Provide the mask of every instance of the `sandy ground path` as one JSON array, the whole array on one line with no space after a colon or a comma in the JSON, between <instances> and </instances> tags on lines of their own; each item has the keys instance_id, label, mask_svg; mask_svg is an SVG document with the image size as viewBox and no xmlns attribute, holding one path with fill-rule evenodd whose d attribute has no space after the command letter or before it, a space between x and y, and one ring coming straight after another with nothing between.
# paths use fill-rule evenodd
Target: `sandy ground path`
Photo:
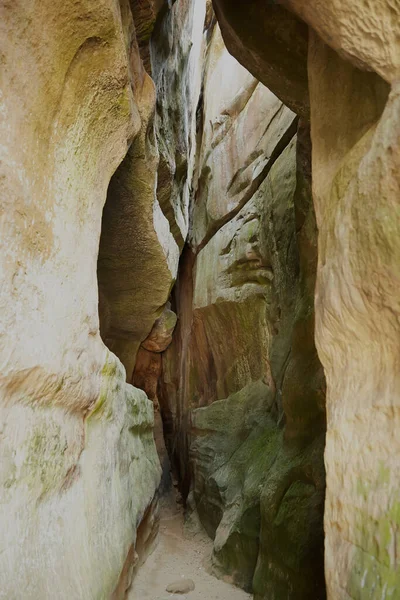
<instances>
[{"instance_id":1,"label":"sandy ground path","mask_svg":"<svg viewBox=\"0 0 400 600\"><path fill-rule=\"evenodd\" d=\"M162 509L158 543L154 551L140 568L129 594L129 600L250 600L252 596L235 587L208 574L204 565L211 553L212 544L208 537L202 532L189 535L184 532L184 524L182 512L173 505ZM166 586L182 578L191 579L195 582L195 590L184 595L177 595L166 593Z\"/></svg>"}]
</instances>

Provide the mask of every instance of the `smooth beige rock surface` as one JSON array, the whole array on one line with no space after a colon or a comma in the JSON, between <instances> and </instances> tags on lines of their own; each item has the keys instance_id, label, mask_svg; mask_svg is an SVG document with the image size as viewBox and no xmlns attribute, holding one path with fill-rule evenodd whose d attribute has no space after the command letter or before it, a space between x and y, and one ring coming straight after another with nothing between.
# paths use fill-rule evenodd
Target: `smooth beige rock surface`
<instances>
[{"instance_id":1,"label":"smooth beige rock surface","mask_svg":"<svg viewBox=\"0 0 400 600\"><path fill-rule=\"evenodd\" d=\"M322 2L318 0L285 0L281 2L289 8L312 27L324 40L328 44L342 55L345 59L361 69L376 72L388 82L392 82L398 79L400 71L400 41L399 37L400 3L396 0L384 0L380 1L370 0L333 0L329 2Z\"/></svg>"},{"instance_id":2,"label":"smooth beige rock surface","mask_svg":"<svg viewBox=\"0 0 400 600\"><path fill-rule=\"evenodd\" d=\"M361 72L344 61L314 35L310 55L310 87L312 103L314 196L320 232L319 243L319 265L316 294L316 339L327 377L328 389L327 404L328 430L325 460L327 468L327 495L325 519L326 545L326 573L330 598L396 597L399 591L400 563L394 548L399 544L398 513L400 491L397 435L400 386L398 375L399 307L399 215L398 206L399 188L398 165L400 153L399 91L394 87L385 106L388 88L378 76Z\"/></svg>"},{"instance_id":3,"label":"smooth beige rock surface","mask_svg":"<svg viewBox=\"0 0 400 600\"><path fill-rule=\"evenodd\" d=\"M95 600L113 595L124 568L131 574L135 556L136 530L150 504L159 479L159 467L152 436L153 408L143 393L125 384L125 372L117 359L108 353L100 338L96 268L102 211L110 178L127 151L128 143L140 129L140 117L132 91L126 44L126 6L110 0L56 3L44 1L2 3L0 9L0 39L2 62L0 81L1 242L0 331L0 409L1 413L0 508L0 598L8 599L86 598ZM123 598L125 586L114 597Z\"/></svg>"},{"instance_id":4,"label":"smooth beige rock surface","mask_svg":"<svg viewBox=\"0 0 400 600\"><path fill-rule=\"evenodd\" d=\"M2 429L1 496L0 515L2 548L0 578L0 597L6 599L23 597L28 599L53 598L56 592L58 598L84 597L95 600L100 597L109 597L117 587L120 574L129 558L129 573L136 559L129 549L135 546L137 529L158 485L160 473L153 437L153 407L143 392L126 385L123 367L110 355L103 369L101 396L85 419L78 413L67 413L60 407L37 407L18 404L1 409ZM114 598L124 598L122 592Z\"/></svg>"},{"instance_id":5,"label":"smooth beige rock surface","mask_svg":"<svg viewBox=\"0 0 400 600\"><path fill-rule=\"evenodd\" d=\"M328 477L325 520L326 540L326 573L329 599L397 597L400 578L398 557L394 549L398 544L398 445L396 441L399 387L397 358L399 333L398 316L398 202L399 192L398 169L399 139L397 79L400 59L398 29L400 4L392 1L362 2L283 0L283 4L310 25L309 71L313 157L313 192L319 231L319 260L316 296L316 337L319 353L326 371L328 388L327 403L328 433L325 459ZM238 41L229 47L244 64L253 69L253 56L246 56L241 47L247 44L248 34L240 20L234 20L233 13L240 4L216 1L221 26L228 20ZM275 64L276 58L273 48L263 43L259 34L264 8L260 6L252 23L245 26L253 32L253 55L264 54L267 63ZM279 85L270 78L272 91L279 93ZM393 84L388 102L389 89L384 80ZM270 34L265 24L264 35ZM242 2L242 12L248 9Z\"/></svg>"},{"instance_id":6,"label":"smooth beige rock surface","mask_svg":"<svg viewBox=\"0 0 400 600\"><path fill-rule=\"evenodd\" d=\"M100 371L104 362L104 349L98 334L96 263L102 211L109 179L126 152L128 140L138 131L139 121L130 86L122 27L116 3L103 0L94 12L93 4L88 1L77 7L74 2L65 2L61 11L52 2L34 2L23 9L23 3L1 4L1 41L4 57L1 75L1 153L3 218L1 223L2 261L1 311L2 315L2 387L8 401L55 401L72 409L87 409L96 399L100 391ZM47 40L45 44L37 46L38 38ZM28 21L30 34L24 32Z\"/></svg>"},{"instance_id":7,"label":"smooth beige rock surface","mask_svg":"<svg viewBox=\"0 0 400 600\"><path fill-rule=\"evenodd\" d=\"M207 65L204 77L204 100L203 123L197 160L198 179L195 183L196 200L193 207L193 224L190 237L191 244L198 252L224 224L228 222L255 193L276 158L276 147L282 151L295 133L293 129L294 114L286 107L266 88L251 76L226 50L219 28L215 27L208 52Z\"/></svg>"}]
</instances>

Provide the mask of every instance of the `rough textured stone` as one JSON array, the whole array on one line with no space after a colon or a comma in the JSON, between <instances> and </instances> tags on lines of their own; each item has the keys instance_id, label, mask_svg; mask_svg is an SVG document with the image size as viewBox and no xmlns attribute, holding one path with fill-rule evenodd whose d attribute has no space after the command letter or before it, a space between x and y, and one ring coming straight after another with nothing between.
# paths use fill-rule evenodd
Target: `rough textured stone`
<instances>
[{"instance_id":1,"label":"rough textured stone","mask_svg":"<svg viewBox=\"0 0 400 600\"><path fill-rule=\"evenodd\" d=\"M164 424L170 454L184 497L191 491L201 521L214 540L213 569L253 592L256 600L324 598L322 509L324 501L325 382L315 348L313 300L316 265L316 221L310 198L310 143L307 123L311 113L313 194L319 231L316 294L316 341L328 380L326 465L328 483L325 515L327 592L331 600L399 597L399 466L396 433L399 426L399 131L399 3L394 0L345 0L213 1L226 45L252 76L228 55L208 0L106 0L5 2L0 7L1 88L0 97L1 272L0 379L0 598L125 598L134 575L153 542L157 524L155 492L161 475L152 432L156 407L156 441L166 474L170 464L161 438ZM178 275L172 301L179 319L172 343L171 336L176 318L164 308ZM124 382L128 379L145 390L148 396ZM101 336L120 361L106 349Z\"/></svg>"},{"instance_id":2,"label":"rough textured stone","mask_svg":"<svg viewBox=\"0 0 400 600\"><path fill-rule=\"evenodd\" d=\"M177 316L173 311L166 307L165 307L161 316L155 323L149 335L142 344L143 348L149 351L159 353L165 351L172 341L172 337L177 321Z\"/></svg>"},{"instance_id":3,"label":"rough textured stone","mask_svg":"<svg viewBox=\"0 0 400 600\"><path fill-rule=\"evenodd\" d=\"M308 32L305 24L277 2L270 2L263 0L252 0L245 2L238 0L212 0L227 48L239 62L270 89L288 106L297 113L308 119L309 113L307 70L307 48Z\"/></svg>"},{"instance_id":4,"label":"rough textured stone","mask_svg":"<svg viewBox=\"0 0 400 600\"><path fill-rule=\"evenodd\" d=\"M219 28L215 27L210 44L204 76L203 91L203 110L197 161L197 179L194 183L196 200L193 207L192 226L189 239L192 247L198 252L224 224L230 221L251 198L266 177L276 158L294 135L296 130L294 114L262 85L258 82L229 55L224 44Z\"/></svg>"},{"instance_id":5,"label":"rough textured stone","mask_svg":"<svg viewBox=\"0 0 400 600\"><path fill-rule=\"evenodd\" d=\"M165 0L129 0L132 14L134 18L137 41L144 66L147 72L151 75L150 42L155 25L157 16L160 11L166 4Z\"/></svg>"},{"instance_id":6,"label":"rough textured stone","mask_svg":"<svg viewBox=\"0 0 400 600\"><path fill-rule=\"evenodd\" d=\"M399 91L394 87L385 106L388 87L377 75L363 73L344 61L314 35L310 55L310 88L312 100L314 197L320 226L318 276L316 294L316 338L327 376L328 390L327 403L328 425L326 456L328 482L325 520L326 542L326 575L330 598L397 597L400 578L400 566L394 549L399 541L397 509L399 494L399 463L395 440L398 423L399 386L397 365L399 298L398 292L399 276L398 259L400 252L397 232L400 224L397 203L399 191L398 164L399 158ZM332 86L334 81L340 101L333 103ZM326 127L327 118L330 123L329 132Z\"/></svg>"},{"instance_id":7,"label":"rough textured stone","mask_svg":"<svg viewBox=\"0 0 400 600\"><path fill-rule=\"evenodd\" d=\"M313 192L319 231L319 257L316 296L316 341L327 376L327 444L325 456L327 471L327 495L325 519L327 592L331 599L397 597L400 577L398 557L393 549L398 546L398 445L396 441L399 390L397 357L398 353L398 232L399 228L397 202L399 193L398 166L399 145L398 100L399 47L398 28L400 6L398 2L342 1L327 2L295 0L283 0L282 4L310 24L309 74L313 155ZM230 2L217 13L222 23L228 19L240 41L229 47L243 60L241 45L248 43L243 24L233 20ZM268 53L267 62L276 60L268 46L258 40L255 54ZM264 10L261 6L250 28L257 33ZM279 94L279 85L275 88L271 78L271 89ZM391 91L383 80L392 83ZM246 62L252 68L252 56Z\"/></svg>"},{"instance_id":8,"label":"rough textured stone","mask_svg":"<svg viewBox=\"0 0 400 600\"><path fill-rule=\"evenodd\" d=\"M372 0L354 0L350 3L346 0L336 0L324 3L317 0L281 0L284 4L305 21L320 35L329 46L341 54L343 58L363 70L374 71L387 81L392 82L398 79L400 71L400 44L399 37L400 5L397 0L385 0L379 3Z\"/></svg>"},{"instance_id":9,"label":"rough textured stone","mask_svg":"<svg viewBox=\"0 0 400 600\"><path fill-rule=\"evenodd\" d=\"M78 8L74 2L65 3L61 12L54 4L33 2L25 11L20 3L2 4L1 33L3 58L2 77L1 147L2 165L2 201L7 220L2 220L3 267L1 292L3 365L2 378L4 392L11 401L14 392L16 402L25 394L27 400L53 401L58 389L59 403L72 409L86 409L97 399L100 389L100 373L104 360L104 349L98 337L96 262L102 210L109 178L126 152L127 142L138 130L140 122L130 89L124 41L114 2L103 1L95 12L91 1ZM46 36L47 43L36 49L37 36ZM29 19L31 36L22 33ZM26 65L16 71L15 64ZM81 377L75 377L79 367Z\"/></svg>"},{"instance_id":10,"label":"rough textured stone","mask_svg":"<svg viewBox=\"0 0 400 600\"><path fill-rule=\"evenodd\" d=\"M153 416L152 406L143 393L125 384L123 368L110 354L103 368L101 391L98 399L85 418L79 413L68 413L61 407L16 404L2 409L2 454L1 477L2 489L0 515L3 550L1 558L1 598L25 597L33 600L53 597L56 584L58 598L84 597L89 598L109 597L117 587L124 564L130 569L135 563L136 530L155 492L159 479L159 467L152 434ZM128 576L124 587L129 587L131 580ZM125 597L122 592L114 598Z\"/></svg>"},{"instance_id":11,"label":"rough textured stone","mask_svg":"<svg viewBox=\"0 0 400 600\"><path fill-rule=\"evenodd\" d=\"M122 360L127 372L127 380L131 382L137 352L141 343L147 338L154 323L161 315L177 274L179 254L187 234L189 209L189 189L194 165L195 147L195 116L200 90L203 49L202 28L205 12L205 2L198 1L194 3L181 0L169 8L165 7L151 45L151 66L155 85L143 68L139 55L139 47L142 54L149 39L143 31L154 26L155 5L150 2L143 3L131 2L134 20L128 13L126 30L129 41L131 70L134 84L134 93L141 119L141 129L123 162L111 180L103 217L98 269L100 300L101 334L107 345ZM139 32L133 27L138 23Z\"/></svg>"},{"instance_id":12,"label":"rough textured stone","mask_svg":"<svg viewBox=\"0 0 400 600\"><path fill-rule=\"evenodd\" d=\"M156 197L156 188L158 164L158 151L154 136L149 134L154 130L154 114L156 97L154 83L144 70L140 58L132 16L128 12L127 21L127 32L131 57L131 69L134 93L141 121L141 127L124 160L112 178L108 191L107 201L104 207L98 265L98 275L100 294L100 313L102 337L109 348L116 353L126 368L127 380L131 381L137 351L141 343L148 335L156 319L161 315L177 273L179 250L171 233L166 219L162 213Z\"/></svg>"},{"instance_id":13,"label":"rough textured stone","mask_svg":"<svg viewBox=\"0 0 400 600\"><path fill-rule=\"evenodd\" d=\"M189 202L196 150L196 111L200 96L204 50L203 26L206 15L206 0L177 0L159 21L154 33L151 51L153 76L156 86L158 100L156 109L155 130L160 156L157 185L157 196L163 213L168 220L171 232L181 251L189 229Z\"/></svg>"},{"instance_id":14,"label":"rough textured stone","mask_svg":"<svg viewBox=\"0 0 400 600\"><path fill-rule=\"evenodd\" d=\"M215 28L209 43L205 67L199 135L194 204L188 246L182 257L174 299L179 319L173 342L164 354L159 398L170 452L184 496L191 489L200 520L214 541L213 568L220 576L229 573L235 583L256 594L257 599L272 597L315 598L324 597L322 517L325 485L323 459L325 422L324 403L324 379L313 341L313 292L316 264L316 230L310 196L310 144L304 124L296 142L297 121L289 109L239 65L226 51L219 30Z\"/></svg>"},{"instance_id":15,"label":"rough textured stone","mask_svg":"<svg viewBox=\"0 0 400 600\"><path fill-rule=\"evenodd\" d=\"M162 469L162 477L160 485L160 493L169 492L172 487L171 472L171 467L169 458L164 439L163 423L160 411L158 396L158 384L161 373L162 365L161 355L158 353L150 352L140 347L138 354L133 375L133 385L145 391L149 399L153 402L154 410L154 438Z\"/></svg>"},{"instance_id":16,"label":"rough textured stone","mask_svg":"<svg viewBox=\"0 0 400 600\"><path fill-rule=\"evenodd\" d=\"M126 45L126 11L112 0L55 3L47 1L3 2L0 8L1 81L0 140L1 229L0 352L1 439L0 496L0 598L107 598L118 588L121 572L129 573L135 558L136 530L152 500L160 476L152 433L152 406L143 393L125 384L125 372L116 358L109 355L99 336L96 266L102 211L110 178L127 151L128 143L140 129L140 115L132 92ZM113 597L123 598L125 589Z\"/></svg>"}]
</instances>

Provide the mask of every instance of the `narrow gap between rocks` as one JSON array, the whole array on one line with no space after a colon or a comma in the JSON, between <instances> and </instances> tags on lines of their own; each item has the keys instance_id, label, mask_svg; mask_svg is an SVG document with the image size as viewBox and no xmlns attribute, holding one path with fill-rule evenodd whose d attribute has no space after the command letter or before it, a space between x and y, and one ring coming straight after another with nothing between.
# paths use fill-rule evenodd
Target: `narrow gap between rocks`
<instances>
[{"instance_id":1,"label":"narrow gap between rocks","mask_svg":"<svg viewBox=\"0 0 400 600\"><path fill-rule=\"evenodd\" d=\"M192 509L188 508L186 502L190 484L189 455L179 455L183 445L166 447L166 442L174 438L177 418L182 427L183 414L171 414L169 402L159 384L162 366L162 352L153 352L157 329L157 321L146 340L137 351L134 371L129 381L136 387L143 390L154 404L155 417L154 436L162 470L161 480L156 499L149 507L138 526L136 543L130 549L112 600L123 597L129 600L163 600L168 598L178 600L245 600L252 597L228 580L218 579L212 574L211 557L214 544L203 528ZM115 218L116 207L112 192L125 168L123 162L110 182L107 200L103 213L98 272L99 276L99 316L102 339L109 349L119 355L120 347L113 337L119 334L113 326L113 296L110 292L109 281L113 268L117 272L126 259L113 244L112 224ZM192 300L191 283L194 254L186 247L181 256L178 274L180 294L176 288L171 295L172 309L182 315L174 334L179 339L192 316L190 304ZM171 303L166 304L170 319L175 313L171 310ZM176 589L175 593L166 591L171 584ZM160 407L159 394L164 405ZM174 464L171 468L170 455Z\"/></svg>"},{"instance_id":2,"label":"narrow gap between rocks","mask_svg":"<svg viewBox=\"0 0 400 600\"><path fill-rule=\"evenodd\" d=\"M201 84L188 105L193 74L189 68L193 43L179 45L171 34L177 14L174 9L162 13L151 42L152 74L157 92L146 99L153 107L142 110L140 129L110 183L103 213L98 265L100 331L103 341L125 366L126 382L144 391L154 407L154 438L163 474L155 499L139 519L136 542L130 547L113 600L224 599L266 598L276 593L287 596L295 583L301 597L325 598L322 518L325 489L323 454L325 439L325 381L314 343L313 298L317 257L317 235L311 195L311 146L309 126L229 55L215 20L204 17L204 55L197 66ZM188 8L185 26L194 34L197 26ZM215 81L222 84L221 99L215 93Z\"/></svg>"}]
</instances>

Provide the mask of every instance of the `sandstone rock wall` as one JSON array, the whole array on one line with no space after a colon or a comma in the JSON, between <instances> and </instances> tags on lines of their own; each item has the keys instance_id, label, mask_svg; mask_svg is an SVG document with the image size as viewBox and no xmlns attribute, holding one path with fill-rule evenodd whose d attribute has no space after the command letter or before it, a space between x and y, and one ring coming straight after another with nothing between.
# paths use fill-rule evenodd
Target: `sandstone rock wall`
<instances>
[{"instance_id":1,"label":"sandstone rock wall","mask_svg":"<svg viewBox=\"0 0 400 600\"><path fill-rule=\"evenodd\" d=\"M213 0L214 9L228 49L239 62L270 89L288 106L297 113L307 118L309 114L307 71L308 29L304 22L286 9L282 2L259 0L251 0L245 3L237 0Z\"/></svg>"},{"instance_id":2,"label":"sandstone rock wall","mask_svg":"<svg viewBox=\"0 0 400 600\"><path fill-rule=\"evenodd\" d=\"M0 347L1 364L0 557L0 597L5 599L88 598L124 598L135 559L136 530L152 501L159 479L160 471L152 434L153 409L144 393L125 384L125 372L117 358L109 353L100 338L96 271L102 212L110 179L141 127L141 107L130 61L140 57L129 54L129 32L134 27L127 5L110 0L56 3L47 1L3 2L0 7L1 83L0 137L1 173L1 285L0 296L1 326Z\"/></svg>"},{"instance_id":3,"label":"sandstone rock wall","mask_svg":"<svg viewBox=\"0 0 400 600\"><path fill-rule=\"evenodd\" d=\"M398 159L399 155L398 90L400 5L395 1L362 2L284 0L281 4L309 25L308 67L313 151L313 193L319 232L319 256L316 295L316 342L327 378L327 443L325 455L327 474L327 493L325 517L326 549L326 573L328 596L333 599L397 598L400 590L400 562L396 550L400 541L397 511L400 494L398 466L399 446L396 440L400 386L398 378L399 294L398 200L399 196ZM227 44L243 63L253 69L253 62L246 55L249 24L247 5L214 0ZM263 28L269 42L254 41L255 60L275 61L269 41L275 42L268 28ZM254 12L253 32L259 31L261 17L267 9L262 2L251 2ZM281 94L281 82L273 83L270 77L271 90ZM290 61L303 67L295 52L290 52Z\"/></svg>"},{"instance_id":4,"label":"sandstone rock wall","mask_svg":"<svg viewBox=\"0 0 400 600\"><path fill-rule=\"evenodd\" d=\"M127 381L131 382L137 352L141 342L146 338L168 299L178 269L179 249L170 231L167 219L163 214L157 199L156 191L159 154L154 131L154 117L156 102L156 89L153 81L144 68L140 55L132 13L128 9L127 43L133 90L140 119L140 128L123 161L111 179L102 218L102 230L98 262L98 273L100 300L100 316L102 337L109 348L120 358L126 369ZM133 17L139 21L140 30L154 27L155 15L153 11L139 11L134 7ZM145 50L144 41L139 37L142 54Z\"/></svg>"},{"instance_id":5,"label":"sandstone rock wall","mask_svg":"<svg viewBox=\"0 0 400 600\"><path fill-rule=\"evenodd\" d=\"M209 34L198 123L198 149L188 244L182 257L173 299L179 322L171 345L163 356L159 395L169 449L184 496L188 495L209 535L214 538L213 568L221 576L229 574L238 585L255 592L257 598L322 598L324 594L322 521L324 494L324 379L313 341L313 291L316 263L316 233L310 194L310 149L306 126L302 126L297 140L298 119L285 105L228 54L217 26Z\"/></svg>"},{"instance_id":6,"label":"sandstone rock wall","mask_svg":"<svg viewBox=\"0 0 400 600\"><path fill-rule=\"evenodd\" d=\"M310 49L310 91L312 98L314 196L320 229L318 278L316 292L316 336L319 352L326 370L328 385L327 409L329 425L325 458L327 467L328 487L325 520L327 557L326 574L331 597L367 598L375 595L396 598L400 592L400 561L395 550L400 539L396 509L400 497L398 447L396 440L400 384L397 373L399 304L397 286L399 279L398 211L399 181L395 165L399 155L398 93L393 89L387 101L388 87L377 75L361 72L344 61L313 34ZM332 77L327 74L332 73L337 86L341 88L339 103L332 108ZM335 125L335 141L325 131L326 113Z\"/></svg>"},{"instance_id":7,"label":"sandstone rock wall","mask_svg":"<svg viewBox=\"0 0 400 600\"><path fill-rule=\"evenodd\" d=\"M61 7L48 2L4 3L1 8L1 149L2 187L1 390L1 533L0 596L6 598L123 598L155 532L155 495L160 479L160 468L153 437L154 407L144 393L126 384L134 379L156 403L157 365L173 331L173 325L161 345L157 333L178 268L179 255L188 229L189 191L196 147L192 142L200 87L203 32L196 24L205 20L206 3L178 2L174 7L158 1L106 0L96 3L86 0L82 3L67 2ZM169 23L163 40L172 44L154 58L154 81L150 76L150 38L160 10ZM166 158L166 138L175 143L176 150ZM179 183L175 196L162 188ZM162 178L167 163L170 182Z\"/></svg>"},{"instance_id":8,"label":"sandstone rock wall","mask_svg":"<svg viewBox=\"0 0 400 600\"><path fill-rule=\"evenodd\" d=\"M127 372L127 380L131 382L137 353L141 343L148 335L155 321L162 313L177 275L179 256L188 233L189 217L189 194L196 150L195 139L195 118L201 83L203 48L203 25L205 18L206 3L202 0L194 2L180 0L171 7L165 7L157 24L155 6L132 5L133 21L128 31L133 89L141 120L141 127L124 160L111 180L103 216L98 268L102 336L108 346L122 360ZM146 73L138 52L148 60L153 79ZM150 44L150 36L145 37L143 30L153 31L156 43ZM137 35L134 25L138 21L139 31Z\"/></svg>"},{"instance_id":9,"label":"sandstone rock wall","mask_svg":"<svg viewBox=\"0 0 400 600\"><path fill-rule=\"evenodd\" d=\"M329 599L398 598L400 586L399 461L399 253L399 4L394 0L234 2L211 0L66 0L61 4L48 0L4 0L0 7L0 275L0 599L124 598L155 534L157 494L161 473L153 432L156 408L156 442L166 476L170 458L183 494L214 541L213 570L255 593L255 600L324 598L322 517L325 491L324 446L327 483L325 518L325 572ZM314 342L314 289L316 346L326 374L327 387Z\"/></svg>"}]
</instances>

